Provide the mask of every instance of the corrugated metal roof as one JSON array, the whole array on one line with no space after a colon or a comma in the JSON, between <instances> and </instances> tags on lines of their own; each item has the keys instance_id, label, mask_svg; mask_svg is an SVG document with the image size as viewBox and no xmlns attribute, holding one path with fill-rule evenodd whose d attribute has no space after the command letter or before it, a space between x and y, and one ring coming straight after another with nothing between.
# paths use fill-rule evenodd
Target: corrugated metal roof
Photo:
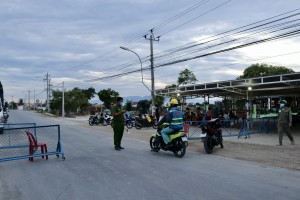
<instances>
[{"instance_id":1,"label":"corrugated metal roof","mask_svg":"<svg viewBox=\"0 0 300 200\"><path fill-rule=\"evenodd\" d=\"M206 96L215 97L244 97L248 95L260 97L265 96L300 96L300 72L296 72L296 73L267 76L252 78L236 80L222 81L207 83L181 86L177 88L161 89L156 90L156 95L159 95L168 97L177 96L179 93L181 97L194 98ZM251 90L247 89L251 86Z\"/></svg>"}]
</instances>

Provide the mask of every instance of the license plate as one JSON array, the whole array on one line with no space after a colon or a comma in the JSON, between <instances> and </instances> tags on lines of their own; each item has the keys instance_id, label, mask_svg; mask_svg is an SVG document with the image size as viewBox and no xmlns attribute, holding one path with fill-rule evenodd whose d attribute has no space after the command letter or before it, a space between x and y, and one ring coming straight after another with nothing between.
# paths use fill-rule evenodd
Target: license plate
<instances>
[{"instance_id":1,"label":"license plate","mask_svg":"<svg viewBox=\"0 0 300 200\"><path fill-rule=\"evenodd\" d=\"M182 137L182 141L185 142L189 141L188 140L187 137Z\"/></svg>"},{"instance_id":2,"label":"license plate","mask_svg":"<svg viewBox=\"0 0 300 200\"><path fill-rule=\"evenodd\" d=\"M206 137L206 133L201 133L200 136L202 138Z\"/></svg>"}]
</instances>

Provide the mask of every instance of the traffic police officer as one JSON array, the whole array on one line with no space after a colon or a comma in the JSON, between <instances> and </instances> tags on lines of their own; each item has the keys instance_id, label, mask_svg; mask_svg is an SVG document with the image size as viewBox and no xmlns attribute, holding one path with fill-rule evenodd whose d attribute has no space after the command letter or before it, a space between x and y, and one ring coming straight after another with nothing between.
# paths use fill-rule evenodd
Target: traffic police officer
<instances>
[{"instance_id":1,"label":"traffic police officer","mask_svg":"<svg viewBox=\"0 0 300 200\"><path fill-rule=\"evenodd\" d=\"M291 142L292 145L294 145L294 140L291 133L291 129L290 129L292 125L292 117L290 108L287 107L287 101L285 100L281 100L280 103L280 107L278 117L278 125L277 123L278 128L279 140L279 144L276 146L282 146L283 133L285 132L289 138Z\"/></svg>"},{"instance_id":2,"label":"traffic police officer","mask_svg":"<svg viewBox=\"0 0 300 200\"><path fill-rule=\"evenodd\" d=\"M123 99L122 97L118 97L115 105L114 105L112 109L113 123L114 138L114 142L115 150L120 151L121 149L125 149L121 146L121 141L123 136L124 128L124 114L126 111L122 108L123 106Z\"/></svg>"}]
</instances>

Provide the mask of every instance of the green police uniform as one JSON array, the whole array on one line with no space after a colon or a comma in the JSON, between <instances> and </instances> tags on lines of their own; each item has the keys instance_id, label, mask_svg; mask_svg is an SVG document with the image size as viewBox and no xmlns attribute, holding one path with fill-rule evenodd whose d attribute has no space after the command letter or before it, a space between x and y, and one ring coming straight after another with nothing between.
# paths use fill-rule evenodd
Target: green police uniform
<instances>
[{"instance_id":1,"label":"green police uniform","mask_svg":"<svg viewBox=\"0 0 300 200\"><path fill-rule=\"evenodd\" d=\"M122 111L122 107L119 105L114 105L112 109L113 121L114 140L114 142L115 147L120 147L121 145L121 141L123 136L124 128L124 117L123 113L119 114L115 116L115 114L120 112Z\"/></svg>"},{"instance_id":2,"label":"green police uniform","mask_svg":"<svg viewBox=\"0 0 300 200\"><path fill-rule=\"evenodd\" d=\"M293 144L294 141L291 131L289 127L289 123L292 123L292 117L290 108L286 107L285 109L280 109L278 116L278 124L277 124L279 136L279 145L282 145L283 133L286 133L288 137Z\"/></svg>"}]
</instances>

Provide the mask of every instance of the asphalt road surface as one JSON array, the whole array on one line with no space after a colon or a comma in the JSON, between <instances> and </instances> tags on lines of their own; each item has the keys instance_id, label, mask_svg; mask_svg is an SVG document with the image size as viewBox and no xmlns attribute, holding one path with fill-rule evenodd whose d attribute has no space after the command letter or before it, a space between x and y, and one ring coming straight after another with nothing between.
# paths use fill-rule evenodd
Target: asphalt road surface
<instances>
[{"instance_id":1,"label":"asphalt road surface","mask_svg":"<svg viewBox=\"0 0 300 200\"><path fill-rule=\"evenodd\" d=\"M161 151L157 153L151 152L148 142L124 136L122 144L126 149L119 152L114 150L112 132L97 126L89 127L88 122L80 124L57 118L50 117L37 113L25 111L10 111L9 123L34 122L40 125L60 124L63 149L65 153L66 160L58 159L54 156L50 156L48 160L37 158L32 163L25 159L0 163L0 200L27 200L31 199L54 200L96 200L100 199L125 200L151 200L155 199L174 200L214 200L218 199L239 200L260 200L264 199L281 200L285 199L300 200L300 171L265 166L255 163L216 156L187 150L186 155L182 158L177 158L170 152Z\"/></svg>"}]
</instances>

